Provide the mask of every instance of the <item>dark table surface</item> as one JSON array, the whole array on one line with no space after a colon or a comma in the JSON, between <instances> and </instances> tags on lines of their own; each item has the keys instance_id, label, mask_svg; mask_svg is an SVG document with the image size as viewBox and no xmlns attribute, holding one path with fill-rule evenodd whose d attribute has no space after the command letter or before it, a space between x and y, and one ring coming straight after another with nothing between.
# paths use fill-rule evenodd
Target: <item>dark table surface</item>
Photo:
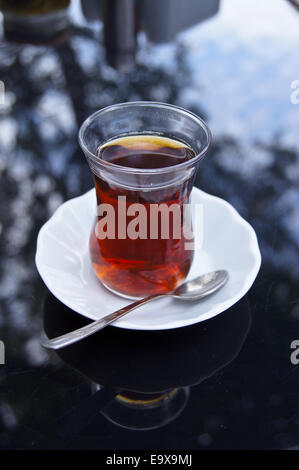
<instances>
[{"instance_id":1,"label":"dark table surface","mask_svg":"<svg viewBox=\"0 0 299 470\"><path fill-rule=\"evenodd\" d=\"M215 17L179 36L174 43L163 45L148 45L141 35L136 66L131 72L119 73L106 64L100 23L87 24L76 14L68 38L55 45L20 44L3 39L0 46L0 79L5 83L5 104L0 107L0 250L0 338L5 346L5 365L0 365L0 449L65 449L231 449L290 448L299 445L299 366L291 362L291 343L299 338L299 260L298 251L299 229L299 140L298 135L299 105L291 102L291 83L298 78L299 15L295 8L281 0L271 2L271 9L257 2L225 0ZM63 201L83 193L92 186L91 175L77 142L78 126L92 111L113 103L135 100L153 100L173 103L190 109L206 119L213 133L213 145L199 172L196 184L204 190L228 200L256 230L262 255L262 265L256 281L247 295L232 308L211 320L190 327L160 332L136 332L109 327L98 335L56 354L42 349L39 339L43 328L51 336L87 323L87 319L67 309L48 292L37 273L34 262L37 234L42 225Z\"/></svg>"}]
</instances>

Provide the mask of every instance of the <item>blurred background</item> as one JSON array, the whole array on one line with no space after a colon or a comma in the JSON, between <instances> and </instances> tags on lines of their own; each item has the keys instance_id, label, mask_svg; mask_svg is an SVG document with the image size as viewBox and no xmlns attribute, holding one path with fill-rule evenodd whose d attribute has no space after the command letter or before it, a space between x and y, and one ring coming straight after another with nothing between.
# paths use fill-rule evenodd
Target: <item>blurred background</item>
<instances>
[{"instance_id":1,"label":"blurred background","mask_svg":"<svg viewBox=\"0 0 299 470\"><path fill-rule=\"evenodd\" d=\"M6 448L12 445L12 436L21 436L17 442L27 448L41 448L37 437L24 439L25 431L21 423L29 403L39 393L40 407L46 407L50 400L47 390L59 390L64 397L65 383L54 379L41 392L37 384L62 367L58 359L41 348L39 342L43 319L43 305L47 292L36 271L34 257L38 230L63 201L81 194L92 186L91 175L77 141L78 127L89 114L107 105L126 101L149 100L167 102L190 109L207 121L213 136L212 149L200 167L196 184L203 190L228 200L256 229L263 260L261 271L249 295L252 326L242 352L226 372L201 384L199 400L206 405L193 415L189 406L168 435L151 436L153 446L162 441L168 448L289 447L299 444L299 399L295 394L299 374L289 362L289 343L299 336L298 282L299 278L299 133L299 58L299 9L297 1L221 0L202 1L190 0L47 0L11 1L0 0L0 79L4 84L0 108L0 338L5 343L7 362L0 370L0 447ZM125 437L106 424L102 429L111 437L110 443L98 438L99 428L74 447L128 446ZM144 435L136 438L137 446L146 448L148 438Z\"/></svg>"}]
</instances>

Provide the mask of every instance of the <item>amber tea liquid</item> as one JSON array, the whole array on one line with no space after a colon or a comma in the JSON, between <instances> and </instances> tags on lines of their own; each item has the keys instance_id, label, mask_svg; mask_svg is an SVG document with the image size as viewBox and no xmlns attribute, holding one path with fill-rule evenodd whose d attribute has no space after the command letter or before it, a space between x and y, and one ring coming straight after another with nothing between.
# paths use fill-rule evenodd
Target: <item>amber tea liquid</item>
<instances>
[{"instance_id":1,"label":"amber tea liquid","mask_svg":"<svg viewBox=\"0 0 299 470\"><path fill-rule=\"evenodd\" d=\"M169 238L164 240L161 236L161 223L159 219L158 235L157 239L151 239L148 235L147 239L131 239L127 236L123 239L98 239L95 228L91 231L90 244L90 252L94 271L101 282L111 290L121 295L138 298L153 294L169 292L181 283L187 275L191 265L194 251L185 249L186 240L183 231L183 214L180 221L182 237L176 240L173 236L173 219L170 211L169 222ZM102 146L98 150L98 156L103 160L122 167L153 170L177 165L193 158L195 155L192 149L183 143L176 140L156 135L131 135L112 140ZM126 209L133 203L140 203L146 208L147 214L145 222L149 233L150 221L150 204L178 204L183 209L184 204L188 204L193 182L192 178L178 181L174 184L167 184L167 173L160 175L160 185L151 190L130 188L125 185L119 185L108 179L94 174L97 199L97 204L111 204L116 212L116 233L118 228L117 224L118 196L125 196ZM127 216L127 224L135 217ZM100 219L98 216L95 221L95 226Z\"/></svg>"}]
</instances>

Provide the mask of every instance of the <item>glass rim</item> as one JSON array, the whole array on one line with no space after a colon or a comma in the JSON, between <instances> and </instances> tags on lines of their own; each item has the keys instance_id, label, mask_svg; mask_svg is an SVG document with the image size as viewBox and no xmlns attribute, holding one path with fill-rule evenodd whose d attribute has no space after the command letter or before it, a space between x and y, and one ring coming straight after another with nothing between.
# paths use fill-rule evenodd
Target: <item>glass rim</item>
<instances>
[{"instance_id":1,"label":"glass rim","mask_svg":"<svg viewBox=\"0 0 299 470\"><path fill-rule=\"evenodd\" d=\"M104 169L110 169L125 173L142 174L150 174L165 173L187 167L192 166L200 161L207 152L211 143L211 131L204 121L198 116L192 112L181 107L167 103L152 101L137 101L133 102L124 102L110 105L96 111L84 120L79 129L78 138L80 147L87 156L95 163ZM160 168L144 169L122 166L104 160L100 158L95 154L89 150L85 142L84 135L85 132L92 122L93 122L101 115L120 108L133 107L137 107L139 106L150 106L158 108L171 109L175 110L189 117L199 125L205 133L206 141L200 152L196 153L194 157L189 160L178 164Z\"/></svg>"}]
</instances>

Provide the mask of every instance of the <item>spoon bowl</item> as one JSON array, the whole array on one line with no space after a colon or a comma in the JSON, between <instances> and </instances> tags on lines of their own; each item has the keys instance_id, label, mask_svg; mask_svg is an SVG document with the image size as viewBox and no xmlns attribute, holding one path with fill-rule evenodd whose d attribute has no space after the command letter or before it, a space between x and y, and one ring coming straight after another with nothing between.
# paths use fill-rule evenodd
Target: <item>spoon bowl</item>
<instances>
[{"instance_id":1,"label":"spoon bowl","mask_svg":"<svg viewBox=\"0 0 299 470\"><path fill-rule=\"evenodd\" d=\"M208 273L186 282L181 285L172 293L170 295L178 299L183 300L191 301L198 300L211 294L215 292L223 286L227 282L229 278L229 273L225 270L219 270Z\"/></svg>"}]
</instances>

